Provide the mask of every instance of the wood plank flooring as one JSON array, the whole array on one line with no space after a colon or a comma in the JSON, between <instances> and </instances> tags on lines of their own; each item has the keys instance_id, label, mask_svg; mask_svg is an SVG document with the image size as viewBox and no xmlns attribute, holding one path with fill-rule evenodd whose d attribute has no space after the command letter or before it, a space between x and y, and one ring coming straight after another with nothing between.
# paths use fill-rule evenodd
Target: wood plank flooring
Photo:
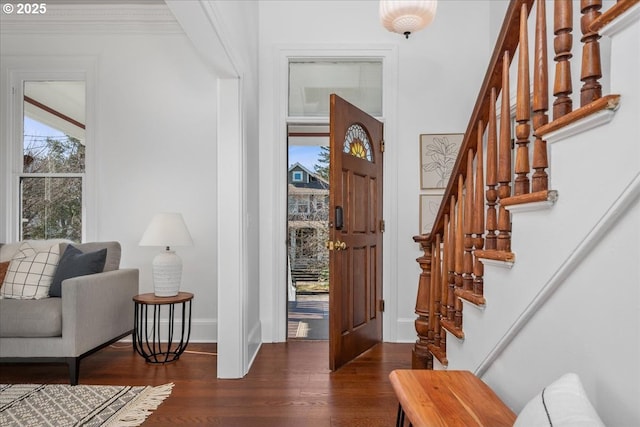
<instances>
[{"instance_id":1,"label":"wood plank flooring","mask_svg":"<svg viewBox=\"0 0 640 427\"><path fill-rule=\"evenodd\" d=\"M264 344L247 376L237 380L217 380L216 372L215 344L190 344L180 360L164 365L149 365L125 343L120 343L102 350L82 361L80 371L80 384L145 385L158 385L170 382L175 384L172 394L147 420L143 426L174 426L178 425L240 427L360 427L394 426L398 403L388 377L393 369L410 369L412 344L381 343L335 373L328 370L328 343L324 341L289 341L288 343ZM0 383L65 383L69 380L66 365L48 364L1 364L0 369Z\"/></svg>"}]
</instances>

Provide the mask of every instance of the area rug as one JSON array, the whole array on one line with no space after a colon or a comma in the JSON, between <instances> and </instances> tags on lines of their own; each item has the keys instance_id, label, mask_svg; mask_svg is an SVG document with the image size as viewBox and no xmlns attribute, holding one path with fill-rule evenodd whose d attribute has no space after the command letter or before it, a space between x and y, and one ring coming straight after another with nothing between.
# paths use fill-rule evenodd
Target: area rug
<instances>
[{"instance_id":1,"label":"area rug","mask_svg":"<svg viewBox=\"0 0 640 427\"><path fill-rule=\"evenodd\" d=\"M0 426L6 427L67 426L139 426L171 393L174 384L170 383L156 387L146 386L116 386L44 384L0 384Z\"/></svg>"}]
</instances>

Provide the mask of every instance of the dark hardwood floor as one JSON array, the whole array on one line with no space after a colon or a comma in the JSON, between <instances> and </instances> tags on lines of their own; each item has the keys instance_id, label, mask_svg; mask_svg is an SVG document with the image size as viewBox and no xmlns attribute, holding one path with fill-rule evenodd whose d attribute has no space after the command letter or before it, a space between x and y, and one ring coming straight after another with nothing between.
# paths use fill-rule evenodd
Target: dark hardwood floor
<instances>
[{"instance_id":1,"label":"dark hardwood floor","mask_svg":"<svg viewBox=\"0 0 640 427\"><path fill-rule=\"evenodd\" d=\"M120 343L102 350L82 361L80 371L80 384L143 385L158 385L171 382L175 384L172 394L145 422L144 426L171 426L180 425L233 427L237 426L320 427L394 426L398 403L388 378L392 370L410 368L412 344L380 344L334 373L328 370L328 343L324 341L289 341L288 343L264 344L247 376L237 380L220 380L216 378L216 356L211 354L216 351L215 344L191 344L178 361L164 365L149 365L125 343ZM47 364L2 364L0 368L0 383L64 383L68 381L67 365Z\"/></svg>"}]
</instances>

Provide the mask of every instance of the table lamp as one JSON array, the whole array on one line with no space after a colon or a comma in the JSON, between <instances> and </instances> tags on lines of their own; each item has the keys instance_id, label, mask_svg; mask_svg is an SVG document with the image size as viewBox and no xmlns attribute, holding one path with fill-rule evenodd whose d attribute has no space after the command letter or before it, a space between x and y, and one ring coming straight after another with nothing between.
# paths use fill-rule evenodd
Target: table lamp
<instances>
[{"instance_id":1,"label":"table lamp","mask_svg":"<svg viewBox=\"0 0 640 427\"><path fill-rule=\"evenodd\" d=\"M158 297L168 297L177 295L180 289L182 270L182 259L170 248L173 246L189 246L193 244L192 238L180 213L159 213L154 216L144 233L139 243L140 246L160 246L165 247L164 251L155 256L152 265L154 289L154 294Z\"/></svg>"}]
</instances>

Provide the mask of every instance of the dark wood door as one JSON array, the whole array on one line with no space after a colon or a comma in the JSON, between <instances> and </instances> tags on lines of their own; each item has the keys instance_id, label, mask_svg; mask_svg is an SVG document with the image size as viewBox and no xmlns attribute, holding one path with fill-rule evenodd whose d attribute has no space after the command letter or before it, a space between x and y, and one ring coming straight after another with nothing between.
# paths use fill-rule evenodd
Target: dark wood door
<instances>
[{"instance_id":1,"label":"dark wood door","mask_svg":"<svg viewBox=\"0 0 640 427\"><path fill-rule=\"evenodd\" d=\"M330 278L329 329L330 369L335 370L382 340L381 302L382 298L382 184L383 166L382 159L383 124L334 94L330 96L330 205L329 220Z\"/></svg>"}]
</instances>

